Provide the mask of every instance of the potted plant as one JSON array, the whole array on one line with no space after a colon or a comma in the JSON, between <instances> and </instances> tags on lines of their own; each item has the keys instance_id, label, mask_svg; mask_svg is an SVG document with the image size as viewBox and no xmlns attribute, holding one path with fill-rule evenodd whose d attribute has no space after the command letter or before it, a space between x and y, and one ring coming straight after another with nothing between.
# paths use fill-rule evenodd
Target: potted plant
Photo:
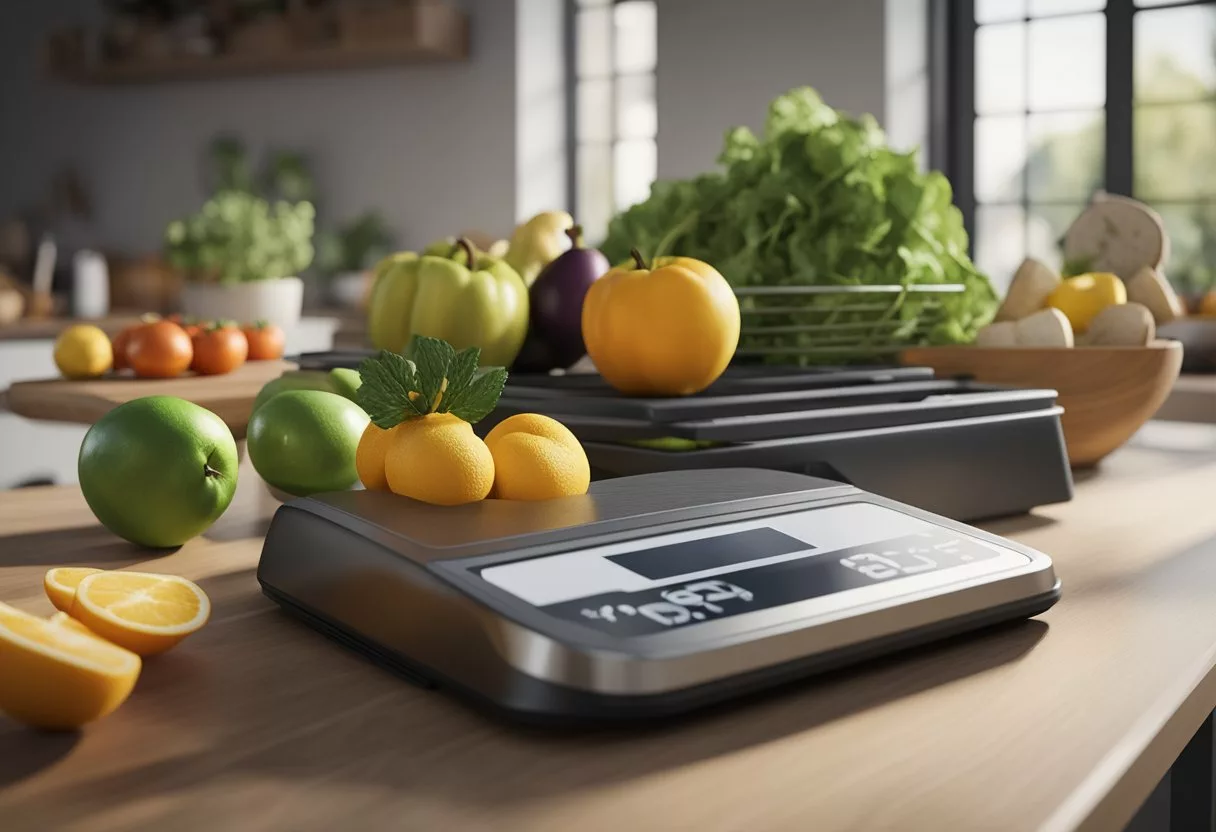
<instances>
[{"instance_id":1,"label":"potted plant","mask_svg":"<svg viewBox=\"0 0 1216 832\"><path fill-rule=\"evenodd\" d=\"M319 271L329 278L329 298L338 305L354 308L362 306L370 287L370 271L376 263L391 252L394 240L381 217L377 213L369 211L335 230L318 235L317 252L317 266Z\"/></svg>"},{"instance_id":2,"label":"potted plant","mask_svg":"<svg viewBox=\"0 0 1216 832\"><path fill-rule=\"evenodd\" d=\"M314 206L307 200L268 199L253 192L242 154L230 139L214 144L211 155L219 171L219 189L195 215L170 223L166 231L167 257L185 276L181 302L183 313L205 320L271 321L286 329L298 323L303 300L303 283L298 276L313 260ZM297 166L292 167L293 176L298 174Z\"/></svg>"}]
</instances>

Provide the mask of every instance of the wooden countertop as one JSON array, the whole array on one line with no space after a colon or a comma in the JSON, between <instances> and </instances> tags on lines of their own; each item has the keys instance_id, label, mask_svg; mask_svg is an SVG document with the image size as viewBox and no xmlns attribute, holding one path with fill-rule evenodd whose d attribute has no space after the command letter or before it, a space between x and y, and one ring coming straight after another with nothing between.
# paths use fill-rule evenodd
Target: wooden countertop
<instances>
[{"instance_id":1,"label":"wooden countertop","mask_svg":"<svg viewBox=\"0 0 1216 832\"><path fill-rule=\"evenodd\" d=\"M238 440L244 437L255 398L265 383L295 366L285 361L259 361L247 363L229 374L213 376L188 375L172 379L138 379L127 375L84 381L57 379L13 383L4 394L3 404L6 409L30 419L86 424L92 424L116 406L136 398L152 395L177 396L194 402L220 415Z\"/></svg>"},{"instance_id":2,"label":"wooden countertop","mask_svg":"<svg viewBox=\"0 0 1216 832\"><path fill-rule=\"evenodd\" d=\"M303 829L580 830L673 828L707 830L1013 830L1118 829L1129 819L1216 703L1216 427L1154 424L1079 482L1075 501L987 526L1054 555L1065 598L1042 619L968 637L820 679L657 729L554 735L505 727L440 694L415 688L291 620L260 595L254 573L267 516L276 506L251 471L245 469L235 504L210 533L167 556L148 556L98 527L74 487L0 493L0 599L36 613L52 612L40 589L45 568L65 564L169 570L201 581L216 605L210 625L173 653L148 662L134 696L116 714L74 736L36 734L0 718L0 813L6 829L113 830L150 827L185 829Z\"/></svg>"}]
</instances>

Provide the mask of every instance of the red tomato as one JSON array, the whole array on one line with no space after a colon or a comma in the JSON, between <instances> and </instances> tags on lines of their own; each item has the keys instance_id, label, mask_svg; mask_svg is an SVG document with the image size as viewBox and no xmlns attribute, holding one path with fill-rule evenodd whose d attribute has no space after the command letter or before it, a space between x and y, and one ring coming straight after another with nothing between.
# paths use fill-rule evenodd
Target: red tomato
<instances>
[{"instance_id":1,"label":"red tomato","mask_svg":"<svg viewBox=\"0 0 1216 832\"><path fill-rule=\"evenodd\" d=\"M283 331L279 326L262 321L245 327L243 331L248 343L248 360L271 360L281 358L284 352L285 344L285 336Z\"/></svg>"},{"instance_id":2,"label":"red tomato","mask_svg":"<svg viewBox=\"0 0 1216 832\"><path fill-rule=\"evenodd\" d=\"M194 358L190 368L201 374L221 374L230 372L245 363L248 352L248 344L242 332L234 326L220 324L201 331L193 337Z\"/></svg>"},{"instance_id":3,"label":"red tomato","mask_svg":"<svg viewBox=\"0 0 1216 832\"><path fill-rule=\"evenodd\" d=\"M193 357L193 349L190 338L180 326L166 320L141 325L132 332L126 346L126 360L139 378L169 378L178 376L189 367Z\"/></svg>"},{"instance_id":4,"label":"red tomato","mask_svg":"<svg viewBox=\"0 0 1216 832\"><path fill-rule=\"evenodd\" d=\"M113 370L117 371L127 369L129 366L126 353L128 343L133 333L141 325L135 325L126 328L115 335L112 340L113 361L112 366Z\"/></svg>"},{"instance_id":5,"label":"red tomato","mask_svg":"<svg viewBox=\"0 0 1216 832\"><path fill-rule=\"evenodd\" d=\"M183 328L192 339L201 332L213 325L213 322L207 321L200 322L194 321L182 324Z\"/></svg>"},{"instance_id":6,"label":"red tomato","mask_svg":"<svg viewBox=\"0 0 1216 832\"><path fill-rule=\"evenodd\" d=\"M127 346L133 333L142 326L159 321L161 317L154 313L148 313L140 316L140 323L126 327L112 338L112 344L113 360L112 369L116 371L127 369L131 366L127 359Z\"/></svg>"}]
</instances>

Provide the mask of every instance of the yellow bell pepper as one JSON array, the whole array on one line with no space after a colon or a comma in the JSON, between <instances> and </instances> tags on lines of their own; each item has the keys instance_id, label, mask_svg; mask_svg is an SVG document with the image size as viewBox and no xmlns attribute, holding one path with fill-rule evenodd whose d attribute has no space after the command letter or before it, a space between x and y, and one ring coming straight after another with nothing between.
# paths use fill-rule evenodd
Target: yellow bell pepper
<instances>
[{"instance_id":1,"label":"yellow bell pepper","mask_svg":"<svg viewBox=\"0 0 1216 832\"><path fill-rule=\"evenodd\" d=\"M456 348L479 347L482 366L510 366L523 344L529 320L529 294L519 275L503 261L478 252L462 237L447 256L401 254L390 257L378 266L368 305L369 337L374 347L400 353L416 334L444 339Z\"/></svg>"},{"instance_id":2,"label":"yellow bell pepper","mask_svg":"<svg viewBox=\"0 0 1216 832\"><path fill-rule=\"evenodd\" d=\"M628 395L687 395L703 391L724 372L736 349L740 331L740 314L737 300L727 281L709 264L686 257L657 258L651 270L635 250L636 269L628 266L612 269L590 286L582 307L582 330L588 354L603 377L617 390Z\"/></svg>"},{"instance_id":3,"label":"yellow bell pepper","mask_svg":"<svg viewBox=\"0 0 1216 832\"><path fill-rule=\"evenodd\" d=\"M1124 284L1114 273L1088 273L1065 279L1047 297L1046 305L1057 309L1067 317L1075 333L1084 333L1094 318L1108 306L1126 304L1127 294Z\"/></svg>"}]
</instances>

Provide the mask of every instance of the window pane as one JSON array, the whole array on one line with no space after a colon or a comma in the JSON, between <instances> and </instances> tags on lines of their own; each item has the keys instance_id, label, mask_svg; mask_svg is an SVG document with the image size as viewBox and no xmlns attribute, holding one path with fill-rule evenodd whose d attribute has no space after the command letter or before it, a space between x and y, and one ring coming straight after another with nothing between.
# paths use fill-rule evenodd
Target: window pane
<instances>
[{"instance_id":1,"label":"window pane","mask_svg":"<svg viewBox=\"0 0 1216 832\"><path fill-rule=\"evenodd\" d=\"M1084 209L1084 204L1070 205L1032 205L1028 208L1027 225L1028 256L1034 257L1055 269L1060 269L1063 260L1060 242L1066 231Z\"/></svg>"},{"instance_id":2,"label":"window pane","mask_svg":"<svg viewBox=\"0 0 1216 832\"><path fill-rule=\"evenodd\" d=\"M580 77L606 77L612 72L612 8L604 7L578 11L576 27L577 47L577 72Z\"/></svg>"},{"instance_id":3,"label":"window pane","mask_svg":"<svg viewBox=\"0 0 1216 832\"><path fill-rule=\"evenodd\" d=\"M1024 116L978 117L975 127L975 183L976 197L980 202L1019 201L1023 194L1023 171L1026 161L1026 149L1027 145L1025 120Z\"/></svg>"},{"instance_id":4,"label":"window pane","mask_svg":"<svg viewBox=\"0 0 1216 832\"><path fill-rule=\"evenodd\" d=\"M610 144L580 145L577 154L577 166L578 180L576 213L578 222L582 224L589 244L594 245L604 238L609 221L615 212L613 188L612 149Z\"/></svg>"},{"instance_id":5,"label":"window pane","mask_svg":"<svg viewBox=\"0 0 1216 832\"><path fill-rule=\"evenodd\" d=\"M615 206L617 210L622 210L647 198L651 186L657 175L657 150L655 141L651 139L623 141L617 144L615 150Z\"/></svg>"},{"instance_id":6,"label":"window pane","mask_svg":"<svg viewBox=\"0 0 1216 832\"><path fill-rule=\"evenodd\" d=\"M578 82L577 120L578 138L582 141L593 141L608 142L612 140L612 82L608 80L587 80Z\"/></svg>"},{"instance_id":7,"label":"window pane","mask_svg":"<svg viewBox=\"0 0 1216 832\"><path fill-rule=\"evenodd\" d=\"M976 222L976 263L980 270L988 275L998 293L1003 295L1017 267L1025 257L1025 213L1021 206L981 206L977 209Z\"/></svg>"},{"instance_id":8,"label":"window pane","mask_svg":"<svg viewBox=\"0 0 1216 832\"><path fill-rule=\"evenodd\" d=\"M655 70L657 47L656 10L654 1L645 2L634 0L630 2L622 2L615 7L615 50L616 70L621 73L634 73L649 72Z\"/></svg>"},{"instance_id":9,"label":"window pane","mask_svg":"<svg viewBox=\"0 0 1216 832\"><path fill-rule=\"evenodd\" d=\"M1022 112L1026 106L1026 26L1023 22L996 26L983 26L976 31L976 112L983 114Z\"/></svg>"},{"instance_id":10,"label":"window pane","mask_svg":"<svg viewBox=\"0 0 1216 832\"><path fill-rule=\"evenodd\" d=\"M1021 19L1026 16L1027 7L1026 0L976 0L975 7L976 21L981 24Z\"/></svg>"},{"instance_id":11,"label":"window pane","mask_svg":"<svg viewBox=\"0 0 1216 832\"><path fill-rule=\"evenodd\" d=\"M1143 198L1173 199L1216 198L1216 101L1200 103L1173 105L1143 105L1136 107L1134 121L1134 163L1136 195Z\"/></svg>"},{"instance_id":12,"label":"window pane","mask_svg":"<svg viewBox=\"0 0 1216 832\"><path fill-rule=\"evenodd\" d=\"M1189 293L1196 293L1216 287L1216 200L1204 203L1160 205L1155 206L1164 220L1171 245L1171 253L1165 268L1166 275L1178 290Z\"/></svg>"},{"instance_id":13,"label":"window pane","mask_svg":"<svg viewBox=\"0 0 1216 832\"><path fill-rule=\"evenodd\" d=\"M655 77L651 75L619 77L616 84L617 102L617 126L618 136L625 139L640 138L653 138L657 132L657 110L655 98Z\"/></svg>"},{"instance_id":14,"label":"window pane","mask_svg":"<svg viewBox=\"0 0 1216 832\"><path fill-rule=\"evenodd\" d=\"M1141 101L1191 101L1216 95L1216 5L1205 5L1138 13L1134 18L1135 70L1136 100Z\"/></svg>"},{"instance_id":15,"label":"window pane","mask_svg":"<svg viewBox=\"0 0 1216 832\"><path fill-rule=\"evenodd\" d=\"M1034 16L1042 16L1068 14L1080 12L1101 11L1106 7L1106 0L1029 0L1029 15Z\"/></svg>"},{"instance_id":16,"label":"window pane","mask_svg":"<svg viewBox=\"0 0 1216 832\"><path fill-rule=\"evenodd\" d=\"M1029 104L1031 110L1066 109L1079 109L1104 106L1105 100L1105 17L1102 13L1032 21L1029 25Z\"/></svg>"},{"instance_id":17,"label":"window pane","mask_svg":"<svg viewBox=\"0 0 1216 832\"><path fill-rule=\"evenodd\" d=\"M1029 119L1030 148L1027 160L1027 190L1030 201L1062 201L1087 200L1104 181L1104 111L1032 115Z\"/></svg>"}]
</instances>

